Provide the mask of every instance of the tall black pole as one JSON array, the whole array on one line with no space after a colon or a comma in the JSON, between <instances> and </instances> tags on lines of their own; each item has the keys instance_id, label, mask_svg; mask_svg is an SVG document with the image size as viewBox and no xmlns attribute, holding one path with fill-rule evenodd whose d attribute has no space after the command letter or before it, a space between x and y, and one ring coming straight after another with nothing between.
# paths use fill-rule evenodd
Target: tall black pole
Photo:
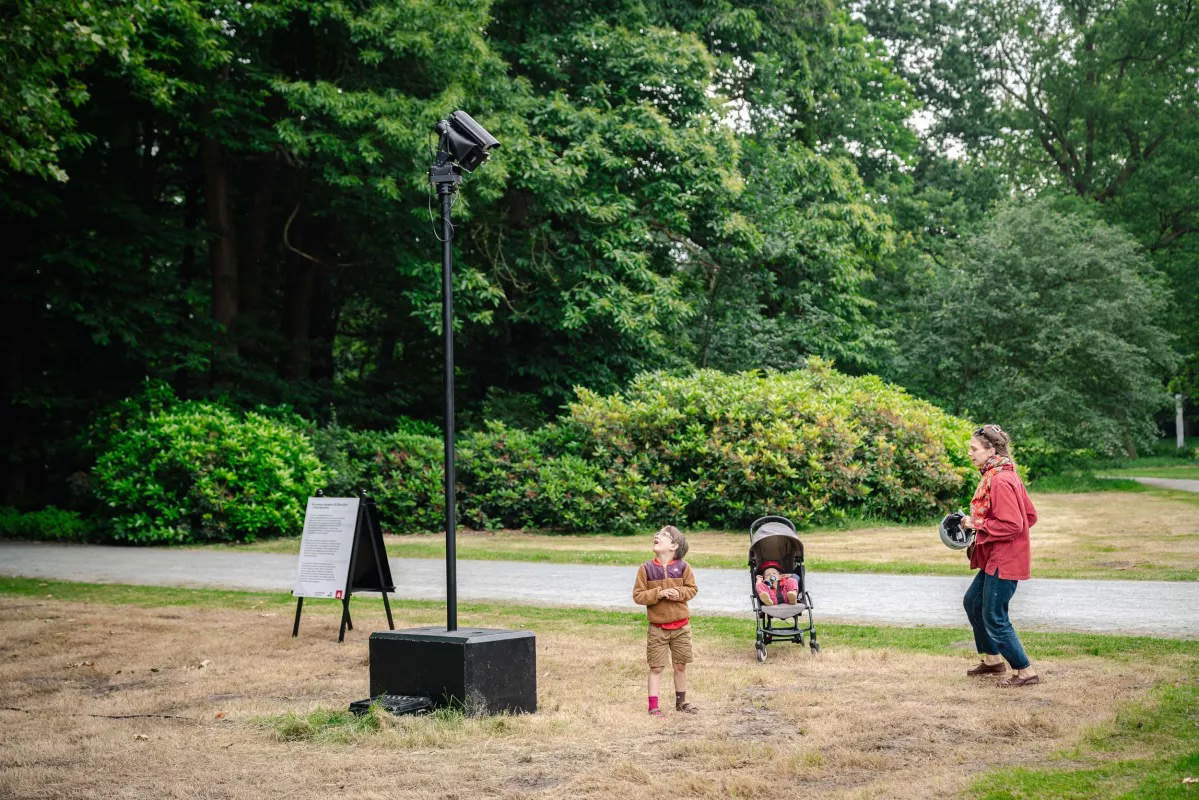
<instances>
[{"instance_id":1,"label":"tall black pole","mask_svg":"<svg viewBox=\"0 0 1199 800\"><path fill-rule=\"evenodd\" d=\"M447 606L447 631L457 630L456 585L456 509L455 424L453 324L452 252L453 227L451 220L451 208L456 182L446 181L437 184L442 214L442 271L445 420L444 429L444 483L445 505Z\"/></svg>"}]
</instances>

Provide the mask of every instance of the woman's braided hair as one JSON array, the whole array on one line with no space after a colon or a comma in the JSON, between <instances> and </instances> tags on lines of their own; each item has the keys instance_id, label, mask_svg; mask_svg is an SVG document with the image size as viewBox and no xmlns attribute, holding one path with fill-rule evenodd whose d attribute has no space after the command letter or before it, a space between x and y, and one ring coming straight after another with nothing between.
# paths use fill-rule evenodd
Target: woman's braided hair
<instances>
[{"instance_id":1,"label":"woman's braided hair","mask_svg":"<svg viewBox=\"0 0 1199 800\"><path fill-rule=\"evenodd\" d=\"M997 424L985 424L974 431L974 437L978 438L994 449L997 455L1010 458L1010 451L1011 437Z\"/></svg>"}]
</instances>

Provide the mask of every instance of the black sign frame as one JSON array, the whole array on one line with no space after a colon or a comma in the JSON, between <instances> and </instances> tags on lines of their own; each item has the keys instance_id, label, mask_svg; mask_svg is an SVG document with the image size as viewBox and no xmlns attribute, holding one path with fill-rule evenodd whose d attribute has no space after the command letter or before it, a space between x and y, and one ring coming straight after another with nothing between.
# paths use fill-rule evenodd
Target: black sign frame
<instances>
[{"instance_id":1,"label":"black sign frame","mask_svg":"<svg viewBox=\"0 0 1199 800\"><path fill-rule=\"evenodd\" d=\"M341 599L342 611L338 640L339 644L343 642L346 630L354 630L349 608L350 599L355 591L381 592L390 631L395 629L388 594L396 592L387 558L375 501L363 490L358 490L359 503L344 595ZM292 633L293 638L298 637L304 599L301 595L297 601ZM324 497L324 491L317 491L317 497Z\"/></svg>"}]
</instances>

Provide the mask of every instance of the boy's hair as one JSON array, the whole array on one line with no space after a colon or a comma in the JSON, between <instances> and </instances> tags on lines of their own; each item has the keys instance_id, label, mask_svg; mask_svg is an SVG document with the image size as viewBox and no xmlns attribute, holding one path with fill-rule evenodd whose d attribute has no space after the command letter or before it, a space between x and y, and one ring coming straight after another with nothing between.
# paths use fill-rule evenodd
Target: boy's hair
<instances>
[{"instance_id":1,"label":"boy's hair","mask_svg":"<svg viewBox=\"0 0 1199 800\"><path fill-rule=\"evenodd\" d=\"M676 559L682 560L688 550L688 544L684 535L679 529L671 525L667 525L660 529L658 533L665 533L669 535L673 544L677 547L675 555Z\"/></svg>"}]
</instances>

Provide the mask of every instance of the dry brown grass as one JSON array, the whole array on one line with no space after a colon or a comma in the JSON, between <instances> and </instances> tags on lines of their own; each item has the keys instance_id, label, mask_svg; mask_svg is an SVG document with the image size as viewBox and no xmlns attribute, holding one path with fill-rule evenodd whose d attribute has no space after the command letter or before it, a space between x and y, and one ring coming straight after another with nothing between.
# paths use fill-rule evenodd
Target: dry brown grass
<instances>
[{"instance_id":1,"label":"dry brown grass","mask_svg":"<svg viewBox=\"0 0 1199 800\"><path fill-rule=\"evenodd\" d=\"M330 604L307 611L304 636L293 641L286 613L188 608L152 609L73 604L59 600L0 597L0 796L8 798L388 798L617 798L802 796L824 798L938 797L959 792L975 774L995 766L1037 762L1159 678L1170 677L1169 665L1137 666L1089 658L1039 664L1047 683L1025 690L1004 690L963 676L968 659L877 650L827 650L819 658L794 645L774 645L767 665L754 663L750 641L735 645L706 638L697 622L697 662L692 669L690 698L703 707L699 717L674 714L657 721L644 714L643 628L579 630L561 622L538 627L539 714L451 723L427 718L402 718L345 745L283 740L255 718L323 708L341 709L367 693L367 630L353 630L344 645L336 645ZM396 625L436 624L440 612L404 610ZM472 620L470 624L496 624L512 620Z\"/></svg>"}]
</instances>

